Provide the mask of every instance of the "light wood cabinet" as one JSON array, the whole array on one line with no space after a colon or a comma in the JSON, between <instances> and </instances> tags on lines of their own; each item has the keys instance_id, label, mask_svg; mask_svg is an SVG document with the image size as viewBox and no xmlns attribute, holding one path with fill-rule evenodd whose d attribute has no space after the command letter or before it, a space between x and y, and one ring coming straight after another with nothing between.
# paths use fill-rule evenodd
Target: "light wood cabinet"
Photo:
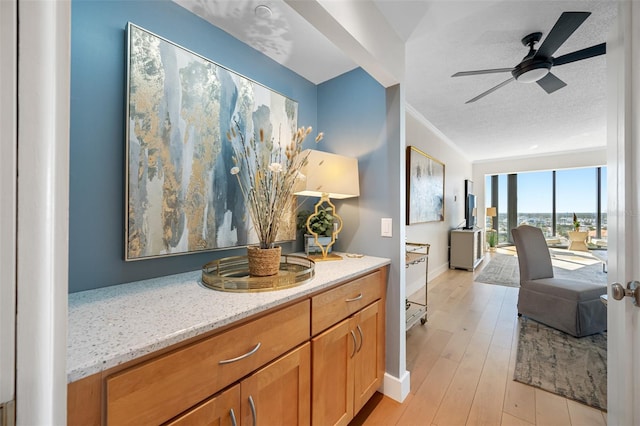
<instances>
[{"instance_id":1,"label":"light wood cabinet","mask_svg":"<svg viewBox=\"0 0 640 426\"><path fill-rule=\"evenodd\" d=\"M385 289L386 277L383 271L379 270L372 273L312 297L312 335L315 335L382 297Z\"/></svg>"},{"instance_id":2,"label":"light wood cabinet","mask_svg":"<svg viewBox=\"0 0 640 426\"><path fill-rule=\"evenodd\" d=\"M354 375L354 417L382 384L385 368L385 330L384 307L380 300L360 311L354 318L354 322L358 331L359 345L353 360L355 368Z\"/></svg>"},{"instance_id":3,"label":"light wood cabinet","mask_svg":"<svg viewBox=\"0 0 640 426\"><path fill-rule=\"evenodd\" d=\"M119 425L160 424L191 407L299 344L309 339L310 306L307 300L267 315L260 319L243 325L111 376L106 379L107 425Z\"/></svg>"},{"instance_id":4,"label":"light wood cabinet","mask_svg":"<svg viewBox=\"0 0 640 426\"><path fill-rule=\"evenodd\" d=\"M68 389L68 425L155 425L162 424L175 426L198 425L309 425L347 424L381 385L384 372L384 320L387 267L291 302L281 308L274 308L259 316L227 327L218 333L149 355L69 384Z\"/></svg>"},{"instance_id":5,"label":"light wood cabinet","mask_svg":"<svg viewBox=\"0 0 640 426\"><path fill-rule=\"evenodd\" d=\"M241 382L242 406L242 425L308 425L310 417L310 373L311 367L310 344L307 343L301 347L263 368Z\"/></svg>"},{"instance_id":6,"label":"light wood cabinet","mask_svg":"<svg viewBox=\"0 0 640 426\"><path fill-rule=\"evenodd\" d=\"M355 353L356 345L352 336L352 324L350 319L346 319L326 331L312 340L312 357L314 361L312 376L312 414L313 418L312 425L347 425L353 416L354 382L353 378L354 372L353 364L351 357Z\"/></svg>"},{"instance_id":7,"label":"light wood cabinet","mask_svg":"<svg viewBox=\"0 0 640 426\"><path fill-rule=\"evenodd\" d=\"M308 342L257 371L239 383L213 397L167 424L167 426L204 426L269 425L273 424L284 425L308 425L310 416L310 344Z\"/></svg>"},{"instance_id":8,"label":"light wood cabinet","mask_svg":"<svg viewBox=\"0 0 640 426\"><path fill-rule=\"evenodd\" d=\"M239 423L239 418L241 411L241 403L240 384L236 384L230 388L218 394L181 416L172 421L168 422L166 426L237 426Z\"/></svg>"},{"instance_id":9,"label":"light wood cabinet","mask_svg":"<svg viewBox=\"0 0 640 426\"><path fill-rule=\"evenodd\" d=\"M384 309L382 302L378 300L312 339L313 366L312 395L313 416L312 425L347 425L381 385L384 372Z\"/></svg>"}]
</instances>

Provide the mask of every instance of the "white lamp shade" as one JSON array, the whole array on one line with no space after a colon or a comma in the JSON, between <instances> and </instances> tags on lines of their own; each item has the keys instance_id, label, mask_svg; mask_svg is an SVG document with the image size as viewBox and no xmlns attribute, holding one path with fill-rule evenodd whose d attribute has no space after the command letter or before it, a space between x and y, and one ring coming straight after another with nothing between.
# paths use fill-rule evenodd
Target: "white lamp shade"
<instances>
[{"instance_id":1,"label":"white lamp shade","mask_svg":"<svg viewBox=\"0 0 640 426\"><path fill-rule=\"evenodd\" d=\"M308 151L307 164L302 168L301 173L305 175L306 179L299 181L296 187L295 195L314 196L318 197L325 193L332 199L343 199L359 196L359 179L357 159L320 151L312 150L308 150L303 153L304 156Z\"/></svg>"}]
</instances>

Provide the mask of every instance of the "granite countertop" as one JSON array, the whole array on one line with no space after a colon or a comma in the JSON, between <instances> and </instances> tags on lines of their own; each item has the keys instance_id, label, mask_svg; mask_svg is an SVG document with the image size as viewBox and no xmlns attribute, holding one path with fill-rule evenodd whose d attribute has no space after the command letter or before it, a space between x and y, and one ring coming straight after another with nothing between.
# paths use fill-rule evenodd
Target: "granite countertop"
<instances>
[{"instance_id":1,"label":"granite countertop","mask_svg":"<svg viewBox=\"0 0 640 426\"><path fill-rule=\"evenodd\" d=\"M315 268L315 277L309 282L293 288L266 292L250 293L221 292L204 287L201 282L201 270L70 294L68 301L68 330L67 379L69 383L226 325L331 286L337 283L376 269L390 263L389 259L367 256L360 258L346 258L341 261L317 262Z\"/></svg>"}]
</instances>

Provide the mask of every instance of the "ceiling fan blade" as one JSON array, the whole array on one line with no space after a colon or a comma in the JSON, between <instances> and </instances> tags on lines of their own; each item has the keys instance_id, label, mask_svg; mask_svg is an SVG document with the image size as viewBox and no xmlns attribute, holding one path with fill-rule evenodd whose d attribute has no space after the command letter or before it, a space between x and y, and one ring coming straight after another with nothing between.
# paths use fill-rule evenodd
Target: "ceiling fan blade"
<instances>
[{"instance_id":1,"label":"ceiling fan blade","mask_svg":"<svg viewBox=\"0 0 640 426\"><path fill-rule=\"evenodd\" d=\"M465 104L468 104L474 102L491 93L511 82L515 80L515 78L513 77L509 79L486 91L479 95L465 102Z\"/></svg>"},{"instance_id":2,"label":"ceiling fan blade","mask_svg":"<svg viewBox=\"0 0 640 426\"><path fill-rule=\"evenodd\" d=\"M591 14L591 12L563 12L562 14L539 48L535 56L547 57L551 57L556 51Z\"/></svg>"},{"instance_id":3,"label":"ceiling fan blade","mask_svg":"<svg viewBox=\"0 0 640 426\"><path fill-rule=\"evenodd\" d=\"M537 84L545 90L549 94L550 94L566 86L566 84L552 73L548 73L545 77L537 81Z\"/></svg>"},{"instance_id":4,"label":"ceiling fan blade","mask_svg":"<svg viewBox=\"0 0 640 426\"><path fill-rule=\"evenodd\" d=\"M510 72L514 69L512 68L501 68L497 69L492 69L482 70L470 71L458 72L452 75L452 77L468 76L473 75L489 74L494 73L499 73Z\"/></svg>"},{"instance_id":5,"label":"ceiling fan blade","mask_svg":"<svg viewBox=\"0 0 640 426\"><path fill-rule=\"evenodd\" d=\"M602 43L590 47L566 54L554 59L553 64L554 66L561 65L593 57L605 54L606 52L606 43Z\"/></svg>"}]
</instances>

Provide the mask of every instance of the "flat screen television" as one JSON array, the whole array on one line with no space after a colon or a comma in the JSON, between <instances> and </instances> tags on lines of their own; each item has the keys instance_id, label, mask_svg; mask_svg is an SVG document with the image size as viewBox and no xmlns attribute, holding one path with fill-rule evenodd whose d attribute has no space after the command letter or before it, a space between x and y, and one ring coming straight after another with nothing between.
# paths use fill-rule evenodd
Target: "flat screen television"
<instances>
[{"instance_id":1,"label":"flat screen television","mask_svg":"<svg viewBox=\"0 0 640 426\"><path fill-rule=\"evenodd\" d=\"M464 229L474 229L476 222L476 214L475 216L476 208L476 196L473 194L467 194L465 202L465 224Z\"/></svg>"}]
</instances>

